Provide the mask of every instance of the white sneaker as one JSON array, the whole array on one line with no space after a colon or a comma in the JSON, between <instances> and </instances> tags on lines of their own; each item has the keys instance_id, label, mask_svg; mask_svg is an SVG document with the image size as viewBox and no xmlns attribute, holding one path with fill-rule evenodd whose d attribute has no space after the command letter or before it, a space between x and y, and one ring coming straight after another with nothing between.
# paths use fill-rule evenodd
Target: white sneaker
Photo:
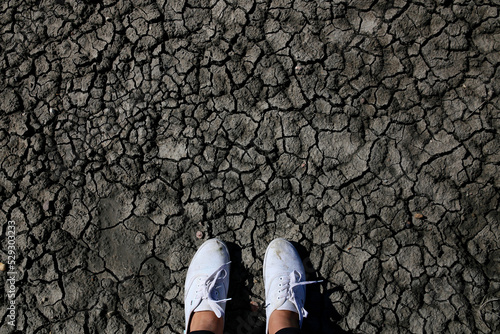
<instances>
[{"instance_id":1,"label":"white sneaker","mask_svg":"<svg viewBox=\"0 0 500 334\"><path fill-rule=\"evenodd\" d=\"M307 316L307 312L304 308L306 293L305 285L322 281L304 281L305 277L305 271L299 255L293 245L285 239L279 238L272 241L267 248L264 260L263 269L266 299L266 334L268 334L269 320L273 311L278 310L286 310L298 313L299 317L299 325L302 327L303 318Z\"/></svg>"},{"instance_id":2,"label":"white sneaker","mask_svg":"<svg viewBox=\"0 0 500 334\"><path fill-rule=\"evenodd\" d=\"M229 284L230 260L229 253L226 245L221 241L217 239L210 239L203 243L199 248L192 259L186 276L184 301L185 315L185 333L188 333L188 328L192 313L202 311L213 311L218 318L223 317L225 313L226 301L231 300L226 298Z\"/></svg>"}]
</instances>

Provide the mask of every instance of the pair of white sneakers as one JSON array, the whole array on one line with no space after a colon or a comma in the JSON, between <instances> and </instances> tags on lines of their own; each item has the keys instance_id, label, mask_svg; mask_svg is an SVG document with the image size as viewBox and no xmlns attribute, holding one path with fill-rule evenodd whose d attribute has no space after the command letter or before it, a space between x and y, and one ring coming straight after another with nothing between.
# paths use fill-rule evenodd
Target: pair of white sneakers
<instances>
[{"instance_id":1,"label":"pair of white sneakers","mask_svg":"<svg viewBox=\"0 0 500 334\"><path fill-rule=\"evenodd\" d=\"M185 287L185 333L188 333L190 320L193 313L200 311L213 311L218 318L224 317L228 293L230 266L230 259L227 247L220 239L210 239L203 243L193 257L187 273ZM319 281L305 281L305 271L299 255L293 245L285 239L279 238L272 241L267 248L264 260L263 270L266 300L266 334L268 333L269 319L273 310L286 310L298 313L300 327L307 314L304 305L306 294L305 284L321 282Z\"/></svg>"}]
</instances>

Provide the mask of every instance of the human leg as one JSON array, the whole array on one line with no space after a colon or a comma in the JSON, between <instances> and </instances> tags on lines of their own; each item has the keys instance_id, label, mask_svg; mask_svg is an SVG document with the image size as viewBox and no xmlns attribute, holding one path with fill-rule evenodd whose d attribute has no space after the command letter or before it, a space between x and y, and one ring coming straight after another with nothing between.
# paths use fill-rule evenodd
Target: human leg
<instances>
[{"instance_id":1,"label":"human leg","mask_svg":"<svg viewBox=\"0 0 500 334\"><path fill-rule=\"evenodd\" d=\"M264 281L266 293L266 334L276 334L280 331L285 329L289 332L300 330L302 324L303 318L307 316L307 312L304 308L304 304L306 295L305 284L320 282L318 281L305 282L305 271L299 255L291 243L284 239L279 238L272 241L267 248L264 260Z\"/></svg>"},{"instance_id":2,"label":"human leg","mask_svg":"<svg viewBox=\"0 0 500 334\"><path fill-rule=\"evenodd\" d=\"M189 327L190 331L189 333L196 333L201 334L208 333L217 334L221 334L224 326L224 321L222 317L218 318L213 311L201 311L193 313Z\"/></svg>"},{"instance_id":3,"label":"human leg","mask_svg":"<svg viewBox=\"0 0 500 334\"><path fill-rule=\"evenodd\" d=\"M302 334L301 329L297 328L284 328L280 330L275 334Z\"/></svg>"},{"instance_id":4,"label":"human leg","mask_svg":"<svg viewBox=\"0 0 500 334\"><path fill-rule=\"evenodd\" d=\"M225 305L227 300L227 294L229 282L229 253L225 244L221 241L217 239L210 239L201 245L191 261L186 277L185 290L185 332L188 333L195 331L206 331L216 334L222 334L224 323Z\"/></svg>"},{"instance_id":5,"label":"human leg","mask_svg":"<svg viewBox=\"0 0 500 334\"><path fill-rule=\"evenodd\" d=\"M271 313L269 321L269 334L273 334L278 333L281 329L288 328L300 328L299 323L299 317L297 313L292 311L284 310L276 310Z\"/></svg>"}]
</instances>

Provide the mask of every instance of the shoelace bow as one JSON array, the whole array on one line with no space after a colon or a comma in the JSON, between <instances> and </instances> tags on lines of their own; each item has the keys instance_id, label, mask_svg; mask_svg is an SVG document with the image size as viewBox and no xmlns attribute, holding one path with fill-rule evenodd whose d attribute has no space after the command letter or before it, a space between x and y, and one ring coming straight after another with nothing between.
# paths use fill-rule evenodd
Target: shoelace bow
<instances>
[{"instance_id":1,"label":"shoelace bow","mask_svg":"<svg viewBox=\"0 0 500 334\"><path fill-rule=\"evenodd\" d=\"M212 292L220 287L220 285L216 285L218 280L222 280L226 277L227 273L226 267L231 262L228 262L220 267L211 275L206 278L202 283L198 283L197 290L195 296L196 300L200 301L206 299L209 305L216 315L219 318L224 315L224 309L218 304L224 302L231 300L231 298L223 299L212 299ZM199 302L197 303L199 306ZM198 278L201 279L202 277Z\"/></svg>"},{"instance_id":2,"label":"shoelace bow","mask_svg":"<svg viewBox=\"0 0 500 334\"><path fill-rule=\"evenodd\" d=\"M303 318L308 316L308 312L304 308L302 302L300 306L295 297L295 293L294 289L296 286L300 286L309 284L318 283L322 282L324 280L310 281L300 281L302 275L297 271L295 270L289 274L289 283L282 283L281 286L288 285L288 289L281 289L278 298L283 297L293 303L293 304L299 312L299 322L302 323ZM286 277L285 275L281 277ZM286 292L286 294L282 292Z\"/></svg>"}]
</instances>

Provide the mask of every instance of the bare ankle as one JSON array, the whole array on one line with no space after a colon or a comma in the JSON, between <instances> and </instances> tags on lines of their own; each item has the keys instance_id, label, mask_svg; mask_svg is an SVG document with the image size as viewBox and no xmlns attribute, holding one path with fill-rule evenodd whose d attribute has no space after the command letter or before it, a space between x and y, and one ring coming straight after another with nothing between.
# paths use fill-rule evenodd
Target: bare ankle
<instances>
[{"instance_id":1,"label":"bare ankle","mask_svg":"<svg viewBox=\"0 0 500 334\"><path fill-rule=\"evenodd\" d=\"M216 334L223 334L223 318L218 318L213 311L201 311L200 312L196 312L192 315L189 327L189 332L200 330L210 331Z\"/></svg>"},{"instance_id":2,"label":"bare ankle","mask_svg":"<svg viewBox=\"0 0 500 334\"><path fill-rule=\"evenodd\" d=\"M299 328L299 315L295 312L284 310L274 310L269 319L269 334L274 334L278 331L284 328Z\"/></svg>"}]
</instances>

